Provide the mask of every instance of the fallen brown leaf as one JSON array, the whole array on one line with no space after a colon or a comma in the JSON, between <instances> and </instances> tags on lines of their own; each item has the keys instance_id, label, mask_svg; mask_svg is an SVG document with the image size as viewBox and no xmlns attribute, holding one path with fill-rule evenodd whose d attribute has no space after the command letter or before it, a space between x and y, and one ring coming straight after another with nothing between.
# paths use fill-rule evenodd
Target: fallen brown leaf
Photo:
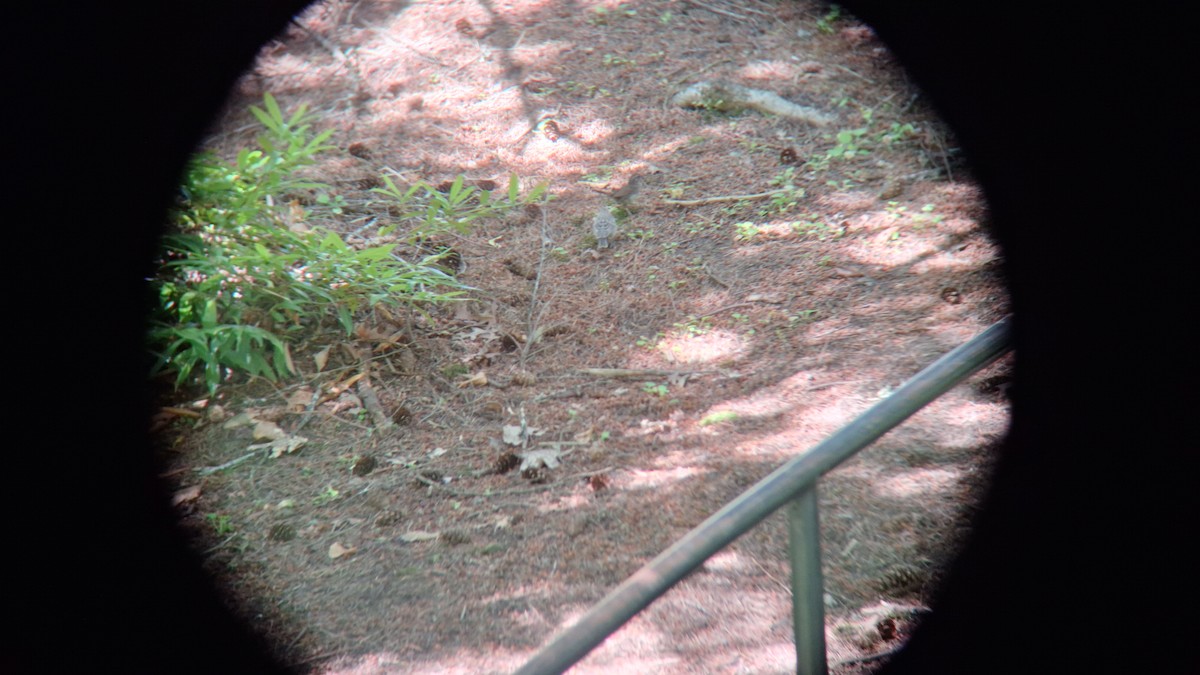
<instances>
[{"instance_id":1,"label":"fallen brown leaf","mask_svg":"<svg viewBox=\"0 0 1200 675\"><path fill-rule=\"evenodd\" d=\"M488 383L488 379L486 373L481 371L473 376L471 376L458 384L459 388L476 387L486 386Z\"/></svg>"},{"instance_id":2,"label":"fallen brown leaf","mask_svg":"<svg viewBox=\"0 0 1200 675\"><path fill-rule=\"evenodd\" d=\"M318 372L323 371L328 361L332 345L328 345L316 353L313 358Z\"/></svg>"},{"instance_id":3,"label":"fallen brown leaf","mask_svg":"<svg viewBox=\"0 0 1200 675\"><path fill-rule=\"evenodd\" d=\"M201 486L195 485L176 491L171 500L172 506L178 506L182 504L196 500L201 495Z\"/></svg>"},{"instance_id":4,"label":"fallen brown leaf","mask_svg":"<svg viewBox=\"0 0 1200 675\"><path fill-rule=\"evenodd\" d=\"M334 560L347 556L352 555L358 550L353 547L345 547L336 541L330 547L328 553L329 557Z\"/></svg>"}]
</instances>

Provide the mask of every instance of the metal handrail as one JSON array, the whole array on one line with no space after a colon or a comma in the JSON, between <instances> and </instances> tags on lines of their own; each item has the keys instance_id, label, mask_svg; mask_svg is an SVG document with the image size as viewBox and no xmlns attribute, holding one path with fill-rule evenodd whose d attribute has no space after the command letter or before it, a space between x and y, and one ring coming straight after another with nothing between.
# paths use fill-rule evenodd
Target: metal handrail
<instances>
[{"instance_id":1,"label":"metal handrail","mask_svg":"<svg viewBox=\"0 0 1200 675\"><path fill-rule=\"evenodd\" d=\"M798 673L825 673L824 614L817 520L816 483L820 478L960 382L1010 351L1012 340L1011 317L1006 317L963 345L955 348L906 382L900 388L805 453L790 460L707 519L609 593L574 625L562 632L517 671L517 675L559 674L575 664L616 630L727 545L780 508L790 503L794 617Z\"/></svg>"}]
</instances>

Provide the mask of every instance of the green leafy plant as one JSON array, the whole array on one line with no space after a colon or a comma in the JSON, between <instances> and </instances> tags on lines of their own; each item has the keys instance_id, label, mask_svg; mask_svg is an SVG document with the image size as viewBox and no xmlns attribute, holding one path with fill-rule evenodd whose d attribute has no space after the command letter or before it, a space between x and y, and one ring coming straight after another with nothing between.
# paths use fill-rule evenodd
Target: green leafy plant
<instances>
[{"instance_id":1,"label":"green leafy plant","mask_svg":"<svg viewBox=\"0 0 1200 675\"><path fill-rule=\"evenodd\" d=\"M935 206L931 204L924 204L918 213L910 213L908 208L895 201L888 201L884 209L892 219L898 221L903 219L908 221L914 230L918 230L927 224L937 224L942 222L945 217L935 213ZM892 236L893 240L899 236Z\"/></svg>"},{"instance_id":2,"label":"green leafy plant","mask_svg":"<svg viewBox=\"0 0 1200 675\"><path fill-rule=\"evenodd\" d=\"M760 228L755 223L747 221L734 223L735 233L735 238L740 241L748 242L754 239L760 232Z\"/></svg>"},{"instance_id":3,"label":"green leafy plant","mask_svg":"<svg viewBox=\"0 0 1200 675\"><path fill-rule=\"evenodd\" d=\"M381 176L384 186L371 191L389 198L401 211L398 221L413 224L408 236L409 242L432 238L449 231L464 234L469 233L477 219L500 216L512 209L539 202L545 194L548 184L543 183L536 186L527 194L521 195L519 178L513 173L505 189L485 190L465 184L463 176L458 176L443 192L421 180L406 189L399 188L390 176ZM390 235L400 224L381 228L380 235Z\"/></svg>"},{"instance_id":4,"label":"green leafy plant","mask_svg":"<svg viewBox=\"0 0 1200 675\"><path fill-rule=\"evenodd\" d=\"M817 313L817 309L808 309L806 310L801 310L794 314L788 317L789 324L793 326L811 321Z\"/></svg>"},{"instance_id":5,"label":"green leafy plant","mask_svg":"<svg viewBox=\"0 0 1200 675\"><path fill-rule=\"evenodd\" d=\"M632 59L612 54L605 54L602 59L603 65L608 66L616 67L623 66L636 65L636 62Z\"/></svg>"},{"instance_id":6,"label":"green leafy plant","mask_svg":"<svg viewBox=\"0 0 1200 675\"><path fill-rule=\"evenodd\" d=\"M783 214L795 208L806 195L805 188L796 186L795 181L795 167L788 167L770 180L769 184L778 189L770 198L770 206L760 210L760 215L767 215L773 211L778 214Z\"/></svg>"},{"instance_id":7,"label":"green leafy plant","mask_svg":"<svg viewBox=\"0 0 1200 675\"><path fill-rule=\"evenodd\" d=\"M321 205L327 207L334 215L342 215L345 204L343 196L322 191L316 195L316 202Z\"/></svg>"},{"instance_id":8,"label":"green leafy plant","mask_svg":"<svg viewBox=\"0 0 1200 675\"><path fill-rule=\"evenodd\" d=\"M174 372L177 386L198 375L211 393L234 372L277 380L295 372L288 344L329 324L352 333L355 313L380 304L415 307L452 301L468 289L437 265L439 254L410 263L396 255L394 244L358 249L347 244L338 232L295 222L305 211L295 208L315 190L315 205L333 215L339 215L345 202L326 185L298 177L299 170L314 163L317 155L332 149L327 143L331 131L314 133L304 106L286 116L273 97L266 93L262 106L250 110L265 129L254 149L242 149L231 164L208 152L197 154L189 165L164 243L158 274L150 281L158 307L147 338L155 359L154 372ZM449 192L422 205L426 229L467 228L474 219L499 212L489 195L462 186L461 176ZM519 200L515 176L503 204L509 206L539 198L544 187Z\"/></svg>"},{"instance_id":9,"label":"green leafy plant","mask_svg":"<svg viewBox=\"0 0 1200 675\"><path fill-rule=\"evenodd\" d=\"M930 222L934 224L940 224L945 218L945 216L935 213L935 206L932 204L926 204L922 206L920 214L914 214L914 220L921 222Z\"/></svg>"},{"instance_id":10,"label":"green leafy plant","mask_svg":"<svg viewBox=\"0 0 1200 675\"><path fill-rule=\"evenodd\" d=\"M810 214L806 220L792 222L791 227L794 233L800 237L814 237L820 241L823 241L829 238L836 238L842 236L845 232L845 228L840 226L832 226L819 219L819 216L815 214Z\"/></svg>"},{"instance_id":11,"label":"green leafy plant","mask_svg":"<svg viewBox=\"0 0 1200 675\"><path fill-rule=\"evenodd\" d=\"M870 152L863 139L868 133L867 126L854 129L845 129L838 132L835 137L836 145L826 153L830 159L848 159Z\"/></svg>"},{"instance_id":12,"label":"green leafy plant","mask_svg":"<svg viewBox=\"0 0 1200 675\"><path fill-rule=\"evenodd\" d=\"M340 492L331 485L313 498L312 503L318 506L325 505L337 500L340 496Z\"/></svg>"},{"instance_id":13,"label":"green leafy plant","mask_svg":"<svg viewBox=\"0 0 1200 675\"><path fill-rule=\"evenodd\" d=\"M820 32L827 34L831 34L835 32L833 25L841 18L842 10L839 5L834 4L829 7L828 12L817 20L817 27Z\"/></svg>"},{"instance_id":14,"label":"green leafy plant","mask_svg":"<svg viewBox=\"0 0 1200 675\"><path fill-rule=\"evenodd\" d=\"M663 333L658 333L652 337L641 336L636 339L635 344L639 347L650 349L655 349L660 341L663 337Z\"/></svg>"},{"instance_id":15,"label":"green leafy plant","mask_svg":"<svg viewBox=\"0 0 1200 675\"><path fill-rule=\"evenodd\" d=\"M684 322L674 324L675 328L690 336L706 335L712 328L712 318L707 316L698 318L694 316L689 316L687 320Z\"/></svg>"},{"instance_id":16,"label":"green leafy plant","mask_svg":"<svg viewBox=\"0 0 1200 675\"><path fill-rule=\"evenodd\" d=\"M650 382L645 382L642 386L642 391L648 394L662 398L666 397L669 393L669 387L665 384Z\"/></svg>"},{"instance_id":17,"label":"green leafy plant","mask_svg":"<svg viewBox=\"0 0 1200 675\"><path fill-rule=\"evenodd\" d=\"M206 515L206 519L217 535L222 536L232 534L235 530L229 516L222 514L211 513Z\"/></svg>"},{"instance_id":18,"label":"green leafy plant","mask_svg":"<svg viewBox=\"0 0 1200 675\"><path fill-rule=\"evenodd\" d=\"M896 143L916 135L916 128L910 123L901 124L897 122L891 124L890 128L879 135L879 140L882 144L890 146Z\"/></svg>"},{"instance_id":19,"label":"green leafy plant","mask_svg":"<svg viewBox=\"0 0 1200 675\"><path fill-rule=\"evenodd\" d=\"M739 416L735 411L718 411L708 414L697 423L701 426L708 426L728 422L732 422L737 420Z\"/></svg>"}]
</instances>

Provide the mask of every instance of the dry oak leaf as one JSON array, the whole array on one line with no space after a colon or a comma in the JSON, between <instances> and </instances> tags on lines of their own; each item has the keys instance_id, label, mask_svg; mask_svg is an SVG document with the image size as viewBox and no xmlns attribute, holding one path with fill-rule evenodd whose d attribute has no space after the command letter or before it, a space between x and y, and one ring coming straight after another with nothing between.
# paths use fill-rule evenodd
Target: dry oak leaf
<instances>
[{"instance_id":1,"label":"dry oak leaf","mask_svg":"<svg viewBox=\"0 0 1200 675\"><path fill-rule=\"evenodd\" d=\"M176 491L171 500L172 506L178 506L185 503L193 501L199 497L201 493L201 486L195 485Z\"/></svg>"},{"instance_id":2,"label":"dry oak leaf","mask_svg":"<svg viewBox=\"0 0 1200 675\"><path fill-rule=\"evenodd\" d=\"M516 446L520 446L525 444L529 438L542 434L543 430L539 428L515 425L504 425L502 428L502 437L505 444Z\"/></svg>"},{"instance_id":3,"label":"dry oak leaf","mask_svg":"<svg viewBox=\"0 0 1200 675\"><path fill-rule=\"evenodd\" d=\"M285 437L286 438L275 439L267 443L257 444L252 444L246 448L253 451L263 449L269 449L269 456L274 459L286 454L293 453L307 443L308 439L304 437L295 436Z\"/></svg>"},{"instance_id":4,"label":"dry oak leaf","mask_svg":"<svg viewBox=\"0 0 1200 675\"><path fill-rule=\"evenodd\" d=\"M539 449L519 454L522 459L520 470L524 472L529 469L537 469L543 467L550 469L556 468L560 463L561 451L552 449Z\"/></svg>"},{"instance_id":5,"label":"dry oak leaf","mask_svg":"<svg viewBox=\"0 0 1200 675\"><path fill-rule=\"evenodd\" d=\"M313 393L311 389L304 387L294 392L286 400L288 410L292 412L303 412L311 402L313 397Z\"/></svg>"},{"instance_id":6,"label":"dry oak leaf","mask_svg":"<svg viewBox=\"0 0 1200 675\"><path fill-rule=\"evenodd\" d=\"M330 559L334 560L354 554L357 550L355 547L346 547L335 541L329 548L328 553Z\"/></svg>"},{"instance_id":7,"label":"dry oak leaf","mask_svg":"<svg viewBox=\"0 0 1200 675\"><path fill-rule=\"evenodd\" d=\"M222 424L222 429L226 430L230 430L256 423L258 421L248 412L241 412L236 415Z\"/></svg>"},{"instance_id":8,"label":"dry oak leaf","mask_svg":"<svg viewBox=\"0 0 1200 675\"><path fill-rule=\"evenodd\" d=\"M486 386L488 383L488 379L486 373L482 371L469 377L458 384L459 388L476 387Z\"/></svg>"},{"instance_id":9,"label":"dry oak leaf","mask_svg":"<svg viewBox=\"0 0 1200 675\"><path fill-rule=\"evenodd\" d=\"M313 358L318 372L323 371L327 364L332 345L327 345L315 354Z\"/></svg>"},{"instance_id":10,"label":"dry oak leaf","mask_svg":"<svg viewBox=\"0 0 1200 675\"><path fill-rule=\"evenodd\" d=\"M287 438L288 434L275 424L267 421L258 421L255 425L253 431L253 438L256 440L277 440Z\"/></svg>"}]
</instances>

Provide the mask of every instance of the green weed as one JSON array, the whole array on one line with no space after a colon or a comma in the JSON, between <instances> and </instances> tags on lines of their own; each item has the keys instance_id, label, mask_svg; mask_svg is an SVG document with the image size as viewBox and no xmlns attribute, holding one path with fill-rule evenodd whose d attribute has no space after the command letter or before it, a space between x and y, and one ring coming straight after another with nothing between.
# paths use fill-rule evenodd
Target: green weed
<instances>
[{"instance_id":1,"label":"green weed","mask_svg":"<svg viewBox=\"0 0 1200 675\"><path fill-rule=\"evenodd\" d=\"M705 416L697 423L701 426L708 426L728 422L736 421L739 417L737 413L733 411L716 411Z\"/></svg>"},{"instance_id":2,"label":"green weed","mask_svg":"<svg viewBox=\"0 0 1200 675\"><path fill-rule=\"evenodd\" d=\"M642 386L642 391L648 394L662 398L666 397L669 393L669 387L665 384L649 382L645 382Z\"/></svg>"},{"instance_id":3,"label":"green weed","mask_svg":"<svg viewBox=\"0 0 1200 675\"><path fill-rule=\"evenodd\" d=\"M234 533L235 529L229 516L222 514L211 513L206 515L206 519L219 537Z\"/></svg>"},{"instance_id":4,"label":"green weed","mask_svg":"<svg viewBox=\"0 0 1200 675\"><path fill-rule=\"evenodd\" d=\"M296 207L309 191L316 191L315 203L335 216L342 212L345 200L324 184L297 178L297 171L314 163L316 155L329 151L330 130L314 133L304 106L287 117L270 94L265 94L262 107L250 108L264 129L254 149L242 149L231 164L206 151L195 156L188 167L164 242L158 273L150 282L157 308L147 338L155 357L153 372L174 373L176 387L198 375L211 393L234 372L277 380L295 373L288 344L333 325L350 335L356 314L379 304L414 307L451 301L469 289L437 266L439 254L413 262L400 259L392 244L360 249L349 246L338 232L304 224L305 211ZM522 198L514 175L506 193L499 197L464 186L460 176L448 194L428 195L420 203L418 232L466 231L474 220L541 198L543 185ZM402 194L386 176L384 194L412 198L423 184Z\"/></svg>"}]
</instances>

